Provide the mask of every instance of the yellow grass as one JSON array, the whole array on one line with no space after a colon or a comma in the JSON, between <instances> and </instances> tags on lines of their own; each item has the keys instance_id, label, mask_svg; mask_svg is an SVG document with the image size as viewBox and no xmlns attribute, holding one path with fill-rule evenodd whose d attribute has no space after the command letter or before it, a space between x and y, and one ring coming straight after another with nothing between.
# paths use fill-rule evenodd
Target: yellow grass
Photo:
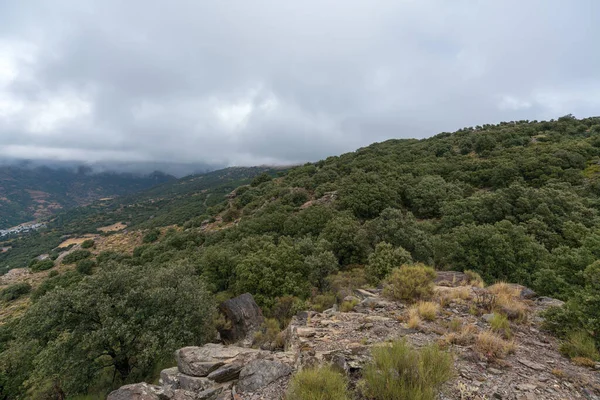
<instances>
[{"instance_id":1,"label":"yellow grass","mask_svg":"<svg viewBox=\"0 0 600 400\"><path fill-rule=\"evenodd\" d=\"M128 226L120 222L117 223L107 226L98 228L97 230L103 232L110 232L119 231L124 229Z\"/></svg>"},{"instance_id":2,"label":"yellow grass","mask_svg":"<svg viewBox=\"0 0 600 400\"><path fill-rule=\"evenodd\" d=\"M434 288L438 302L439 302L440 306L444 307L452 301L456 302L460 302L465 301L471 299L471 287L461 286L459 287L436 287Z\"/></svg>"},{"instance_id":3,"label":"yellow grass","mask_svg":"<svg viewBox=\"0 0 600 400\"><path fill-rule=\"evenodd\" d=\"M576 365L590 368L594 368L596 364L595 361L585 357L573 357L571 361Z\"/></svg>"},{"instance_id":4,"label":"yellow grass","mask_svg":"<svg viewBox=\"0 0 600 400\"><path fill-rule=\"evenodd\" d=\"M529 308L520 298L521 289L510 285L504 282L499 282L489 287L489 291L496 296L495 307L497 311L505 315L512 320L523 321L526 319Z\"/></svg>"},{"instance_id":5,"label":"yellow grass","mask_svg":"<svg viewBox=\"0 0 600 400\"><path fill-rule=\"evenodd\" d=\"M442 339L445 344L468 345L473 341L476 334L478 330L475 325L468 324L464 324L459 327L451 326L451 332L447 333Z\"/></svg>"},{"instance_id":6,"label":"yellow grass","mask_svg":"<svg viewBox=\"0 0 600 400\"><path fill-rule=\"evenodd\" d=\"M507 341L497 334L491 331L483 331L476 336L475 347L477 351L491 359L503 358L507 355L514 352L516 349L516 344L512 341Z\"/></svg>"},{"instance_id":7,"label":"yellow grass","mask_svg":"<svg viewBox=\"0 0 600 400\"><path fill-rule=\"evenodd\" d=\"M70 238L62 242L58 247L60 248L64 248L74 244L75 245L82 244L85 240L96 237L95 236L95 235L88 234L84 235L85 236L74 238Z\"/></svg>"},{"instance_id":8,"label":"yellow grass","mask_svg":"<svg viewBox=\"0 0 600 400\"><path fill-rule=\"evenodd\" d=\"M407 324L410 329L417 329L419 328L422 321L418 314L416 314L410 316Z\"/></svg>"},{"instance_id":9,"label":"yellow grass","mask_svg":"<svg viewBox=\"0 0 600 400\"><path fill-rule=\"evenodd\" d=\"M432 321L436 319L440 307L437 303L433 302L420 301L414 305L409 309L409 314L412 318L412 316L417 315L421 318L425 320Z\"/></svg>"}]
</instances>

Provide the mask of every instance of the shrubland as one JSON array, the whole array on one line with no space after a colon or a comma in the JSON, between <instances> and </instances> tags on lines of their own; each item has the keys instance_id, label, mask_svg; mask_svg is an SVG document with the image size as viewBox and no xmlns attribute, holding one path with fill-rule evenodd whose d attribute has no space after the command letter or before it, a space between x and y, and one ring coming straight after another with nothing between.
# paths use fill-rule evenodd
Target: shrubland
<instances>
[{"instance_id":1,"label":"shrubland","mask_svg":"<svg viewBox=\"0 0 600 400\"><path fill-rule=\"evenodd\" d=\"M551 121L522 121L471 127L421 140L391 140L277 173L270 171L215 173L205 181L183 180L180 185L161 186L134 198L122 198L105 209L91 207L61 214L45 234L15 242L13 250L0 256L3 266L27 265L30 259L57 246L60 234L86 233L115 220L128 220L134 228L144 229L144 243L129 254L110 252L89 255L96 260L89 277L72 270L50 278L31 292L32 308L12 322L11 335L0 340L2 377L17 394L55 386L71 394L113 388L117 381L105 378L112 373L120 383L147 376L162 356L156 348L200 344L206 337L206 324L201 324L202 332L195 332L174 308L192 311L166 293L146 300L143 294L162 293L155 279L170 279L184 267L183 277L198 286L197 295L225 299L246 292L252 293L268 318L276 320L281 328L300 305L320 310L342 303L354 289L367 285L382 285L387 296L411 303L433 300L433 268L468 272L479 285L504 281L523 284L542 294L567 300L566 308L548 312L548 325L566 340L572 331L584 329L598 347L600 296L600 216L600 118L577 119L567 116ZM109 362L104 374L74 369L88 343L72 343L71 330L95 328L97 322L83 320L71 313L68 327L57 313L86 298L89 304L111 303L116 296L103 281L121 275L138 291L141 304L131 307L148 321L173 315L182 328L167 337L154 326L148 328L146 349L132 348L140 365L123 375L120 361ZM497 316L492 329L475 337L480 350L500 358L511 350L504 319ZM495 288L498 304L490 304L490 310L518 322L526 313L501 284ZM23 354L35 354L35 362L9 369L16 348ZM432 306L421 306L424 313L415 312L415 324L431 315ZM110 315L109 331L120 326L124 314ZM473 336L473 332L457 327L453 341ZM275 321L264 328L264 336L273 336ZM81 385L83 373L96 387ZM37 254L22 249L26 241ZM44 304L52 304L56 311L43 310ZM126 277L141 275L139 284ZM174 229L154 230L169 225L179 225ZM65 380L55 380L58 370ZM100 288L92 290L91 281Z\"/></svg>"}]
</instances>

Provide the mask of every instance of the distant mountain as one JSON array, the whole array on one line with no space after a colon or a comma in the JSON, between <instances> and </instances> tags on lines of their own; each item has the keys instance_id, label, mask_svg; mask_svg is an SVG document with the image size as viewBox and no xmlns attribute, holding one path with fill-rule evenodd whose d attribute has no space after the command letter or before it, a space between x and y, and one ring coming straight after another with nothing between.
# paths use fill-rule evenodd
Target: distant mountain
<instances>
[{"instance_id":1,"label":"distant mountain","mask_svg":"<svg viewBox=\"0 0 600 400\"><path fill-rule=\"evenodd\" d=\"M144 175L128 173L106 172L96 173L89 167L82 166L77 168L53 168L42 166L32 168L28 167L4 165L0 167L0 229L7 228L25 222L45 217L65 209L89 204L99 199L125 195L137 192L175 179L175 177L159 172Z\"/></svg>"}]
</instances>

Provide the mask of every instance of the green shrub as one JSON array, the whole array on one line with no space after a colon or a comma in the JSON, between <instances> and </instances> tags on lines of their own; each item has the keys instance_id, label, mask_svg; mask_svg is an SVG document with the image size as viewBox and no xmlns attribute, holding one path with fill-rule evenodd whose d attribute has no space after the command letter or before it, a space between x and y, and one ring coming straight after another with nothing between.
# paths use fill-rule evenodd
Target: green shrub
<instances>
[{"instance_id":1,"label":"green shrub","mask_svg":"<svg viewBox=\"0 0 600 400\"><path fill-rule=\"evenodd\" d=\"M491 328L495 332L503 334L505 338L510 339L512 335L511 329L510 327L510 323L508 319L504 314L494 313L490 321Z\"/></svg>"},{"instance_id":2,"label":"green shrub","mask_svg":"<svg viewBox=\"0 0 600 400\"><path fill-rule=\"evenodd\" d=\"M42 271L50 269L54 267L54 262L50 259L44 259L46 260L39 261L33 262L35 263L30 264L30 267L31 271L36 272Z\"/></svg>"},{"instance_id":3,"label":"green shrub","mask_svg":"<svg viewBox=\"0 0 600 400\"><path fill-rule=\"evenodd\" d=\"M450 354L443 351L435 344L418 349L413 349L404 339L393 342L391 346L383 346L373 349L373 362L364 369L364 377L366 384L367 397L377 400L431 400L435 399L441 385L452 377L454 373L453 366L453 359Z\"/></svg>"},{"instance_id":4,"label":"green shrub","mask_svg":"<svg viewBox=\"0 0 600 400\"><path fill-rule=\"evenodd\" d=\"M84 259L85 259L91 256L91 252L87 250L75 250L64 257L62 261L63 264L72 264Z\"/></svg>"},{"instance_id":5,"label":"green shrub","mask_svg":"<svg viewBox=\"0 0 600 400\"><path fill-rule=\"evenodd\" d=\"M311 304L311 309L318 312L322 312L327 309L331 308L336 302L336 296L331 293L325 293L316 296L312 299Z\"/></svg>"},{"instance_id":6,"label":"green shrub","mask_svg":"<svg viewBox=\"0 0 600 400\"><path fill-rule=\"evenodd\" d=\"M151 243L157 241L160 236L160 230L157 228L153 228L143 236L142 241L144 243Z\"/></svg>"},{"instance_id":7,"label":"green shrub","mask_svg":"<svg viewBox=\"0 0 600 400\"><path fill-rule=\"evenodd\" d=\"M279 323L276 319L272 318L267 318L259 330L255 333L253 342L253 346L258 347L266 347L270 349L279 349L283 348L285 343L281 334L281 328Z\"/></svg>"},{"instance_id":8,"label":"green shrub","mask_svg":"<svg viewBox=\"0 0 600 400\"><path fill-rule=\"evenodd\" d=\"M354 268L347 271L340 272L334 275L328 276L328 282L332 290L340 301L347 296L354 294L354 290L361 288L367 285L367 280L365 270L364 268Z\"/></svg>"},{"instance_id":9,"label":"green shrub","mask_svg":"<svg viewBox=\"0 0 600 400\"><path fill-rule=\"evenodd\" d=\"M376 284L382 279L384 279L393 269L403 265L412 263L412 258L409 252L402 247L394 248L391 244L384 242L380 242L376 247L374 252L369 255L366 267L366 271L369 281Z\"/></svg>"},{"instance_id":10,"label":"green shrub","mask_svg":"<svg viewBox=\"0 0 600 400\"><path fill-rule=\"evenodd\" d=\"M236 209L237 208L230 207L223 213L222 218L223 222L227 223L232 222L238 218L239 218L241 214L240 210Z\"/></svg>"},{"instance_id":11,"label":"green shrub","mask_svg":"<svg viewBox=\"0 0 600 400\"><path fill-rule=\"evenodd\" d=\"M8 286L0 291L0 300L7 301L5 302L13 301L31 292L31 285L27 283L19 283Z\"/></svg>"},{"instance_id":12,"label":"green shrub","mask_svg":"<svg viewBox=\"0 0 600 400\"><path fill-rule=\"evenodd\" d=\"M398 300L412 302L419 300L425 300L431 298L433 294L434 280L436 276L435 270L422 264L415 265L404 265L399 268L394 269L388 278L383 292L384 296L388 297L394 300Z\"/></svg>"},{"instance_id":13,"label":"green shrub","mask_svg":"<svg viewBox=\"0 0 600 400\"><path fill-rule=\"evenodd\" d=\"M348 312L352 311L357 304L358 304L358 300L354 299L350 301L343 301L341 305L340 306L340 311L343 312Z\"/></svg>"},{"instance_id":14,"label":"green shrub","mask_svg":"<svg viewBox=\"0 0 600 400\"><path fill-rule=\"evenodd\" d=\"M582 357L594 360L600 360L600 355L593 339L586 331L574 331L569 334L564 342L561 344L560 349L561 353L569 358Z\"/></svg>"},{"instance_id":15,"label":"green shrub","mask_svg":"<svg viewBox=\"0 0 600 400\"><path fill-rule=\"evenodd\" d=\"M86 249L91 248L93 247L95 243L93 239L88 239L81 243L81 248Z\"/></svg>"},{"instance_id":16,"label":"green shrub","mask_svg":"<svg viewBox=\"0 0 600 400\"><path fill-rule=\"evenodd\" d=\"M59 275L58 271L54 270L52 271L50 271L48 275L48 278L51 278L55 277Z\"/></svg>"},{"instance_id":17,"label":"green shrub","mask_svg":"<svg viewBox=\"0 0 600 400\"><path fill-rule=\"evenodd\" d=\"M90 275L92 272L92 268L96 267L96 263L94 260L90 259L85 259L80 261L79 261L76 266L76 270L80 273L86 275Z\"/></svg>"},{"instance_id":18,"label":"green shrub","mask_svg":"<svg viewBox=\"0 0 600 400\"><path fill-rule=\"evenodd\" d=\"M344 376L329 366L325 366L319 368L305 369L297 373L292 377L286 398L288 400L348 400L351 398L347 388L347 382Z\"/></svg>"}]
</instances>

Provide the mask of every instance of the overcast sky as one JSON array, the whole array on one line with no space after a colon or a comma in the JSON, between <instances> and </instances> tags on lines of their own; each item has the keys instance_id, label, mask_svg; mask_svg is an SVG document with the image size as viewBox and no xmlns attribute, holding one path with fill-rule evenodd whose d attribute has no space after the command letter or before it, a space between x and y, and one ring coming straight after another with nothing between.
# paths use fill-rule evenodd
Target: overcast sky
<instances>
[{"instance_id":1,"label":"overcast sky","mask_svg":"<svg viewBox=\"0 0 600 400\"><path fill-rule=\"evenodd\" d=\"M375 0L269 0L184 1L112 0L0 0L0 157L88 161L139 161L206 162L232 165L285 164L316 160L390 138L424 137L464 127L507 120L556 118L571 112L578 117L600 115L600 0L500 0L379 1Z\"/></svg>"}]
</instances>

